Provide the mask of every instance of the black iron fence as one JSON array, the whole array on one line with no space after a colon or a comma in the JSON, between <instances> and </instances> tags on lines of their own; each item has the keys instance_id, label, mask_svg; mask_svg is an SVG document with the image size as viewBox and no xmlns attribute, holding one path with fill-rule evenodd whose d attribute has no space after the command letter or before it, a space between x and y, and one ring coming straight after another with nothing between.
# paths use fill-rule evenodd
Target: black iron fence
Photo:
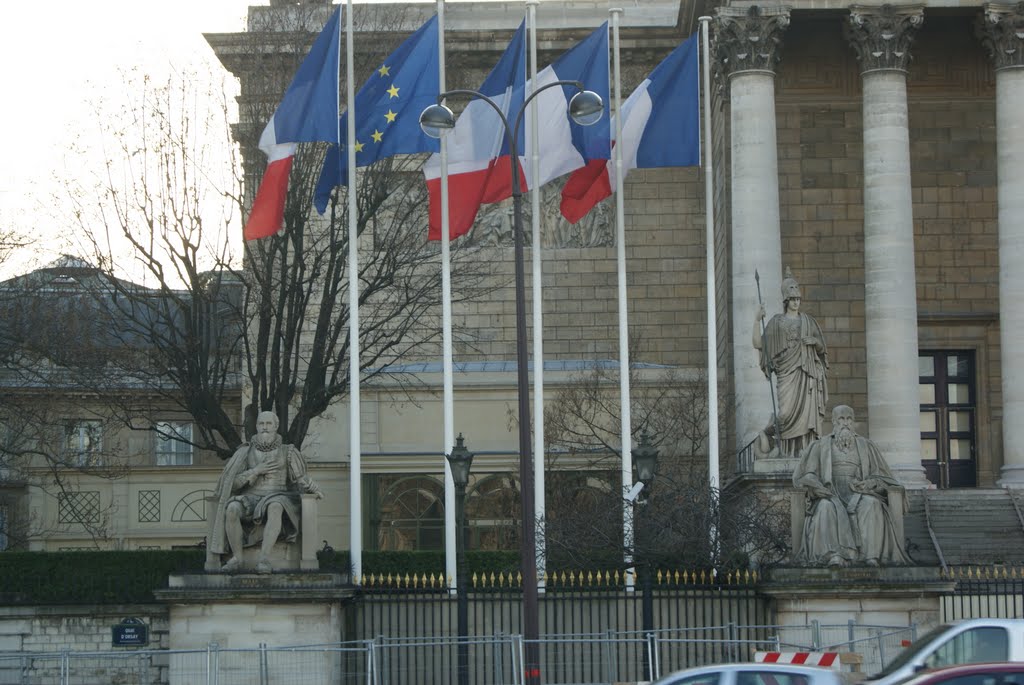
<instances>
[{"instance_id":1,"label":"black iron fence","mask_svg":"<svg viewBox=\"0 0 1024 685\"><path fill-rule=\"evenodd\" d=\"M736 659L737 645L751 645L738 656L749 660L758 645L766 645L774 618L769 600L755 591L756 574L736 573L720 576L707 572L658 572L630 578L616 572L557 573L545 578L539 600L540 665L546 682L569 683L641 680L659 664L675 669ZM381 668L383 682L399 682L408 673L454 673L458 662L457 641L440 650L437 644L418 648L414 640L423 636L456 635L457 605L449 587L436 576L374 576L363 579L362 589L348 615L345 640L390 640L402 642L403 650L388 650ZM472 577L467 594L468 635L503 637L521 635L521 586L517 575L492 574ZM495 682L514 682L514 667L507 650L485 640L474 640L467 649L474 683L484 673ZM684 636L691 630L691 639L651 641L649 634ZM766 626L764 630L742 626Z\"/></svg>"},{"instance_id":2,"label":"black iron fence","mask_svg":"<svg viewBox=\"0 0 1024 685\"><path fill-rule=\"evenodd\" d=\"M943 621L971 618L1024 618L1024 570L1016 567L953 567L946 570L945 577L957 581L954 590L942 596L941 615Z\"/></svg>"}]
</instances>

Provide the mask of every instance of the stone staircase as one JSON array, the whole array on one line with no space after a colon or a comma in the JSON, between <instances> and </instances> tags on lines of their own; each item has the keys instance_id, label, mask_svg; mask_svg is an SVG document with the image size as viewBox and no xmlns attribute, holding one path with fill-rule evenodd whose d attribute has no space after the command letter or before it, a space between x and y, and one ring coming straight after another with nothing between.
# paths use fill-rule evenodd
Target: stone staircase
<instances>
[{"instance_id":1,"label":"stone staircase","mask_svg":"<svg viewBox=\"0 0 1024 685\"><path fill-rule=\"evenodd\" d=\"M909 554L918 565L939 566L944 559L946 566L991 566L995 564L1024 565L1024 521L1020 520L1024 508L1024 492L1001 489L965 489L908 491L909 512L905 515L904 524Z\"/></svg>"}]
</instances>

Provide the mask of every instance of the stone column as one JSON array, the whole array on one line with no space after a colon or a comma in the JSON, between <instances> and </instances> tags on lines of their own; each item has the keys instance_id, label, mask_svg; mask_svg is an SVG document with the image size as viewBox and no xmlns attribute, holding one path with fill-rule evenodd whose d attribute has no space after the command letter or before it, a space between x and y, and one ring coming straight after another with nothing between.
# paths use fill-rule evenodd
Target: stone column
<instances>
[{"instance_id":1,"label":"stone column","mask_svg":"<svg viewBox=\"0 0 1024 685\"><path fill-rule=\"evenodd\" d=\"M917 312L906 79L906 68L910 59L909 48L916 30L923 23L923 5L883 5L879 6L851 6L845 33L860 61L863 83L864 227L866 344L869 415L868 430L870 438L879 445L895 476L908 488L922 488L928 485L921 462L918 380Z\"/></svg>"},{"instance_id":2,"label":"stone column","mask_svg":"<svg viewBox=\"0 0 1024 685\"><path fill-rule=\"evenodd\" d=\"M978 27L980 36L994 62L996 81L997 171L998 180L999 284L1001 363L1003 406L1003 466L998 484L1005 487L1024 488L1024 443L1015 429L1024 424L1024 117L1024 6L1017 4L986 4Z\"/></svg>"},{"instance_id":3,"label":"stone column","mask_svg":"<svg viewBox=\"0 0 1024 685\"><path fill-rule=\"evenodd\" d=\"M781 310L782 269L774 77L782 33L789 23L789 8L778 6L751 8L720 7L715 13L715 55L718 68L728 79L730 102L732 241L732 334L736 413L736 436L739 449L750 432L768 425L772 412L771 395L768 382L759 367L759 357L750 340L758 305L754 270L759 273L761 290L769 316Z\"/></svg>"}]
</instances>

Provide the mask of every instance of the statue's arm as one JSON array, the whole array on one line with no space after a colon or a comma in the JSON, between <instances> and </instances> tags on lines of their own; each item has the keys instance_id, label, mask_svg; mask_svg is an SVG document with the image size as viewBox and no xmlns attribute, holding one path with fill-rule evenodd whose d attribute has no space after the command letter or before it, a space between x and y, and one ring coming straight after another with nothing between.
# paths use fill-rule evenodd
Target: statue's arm
<instances>
[{"instance_id":1,"label":"statue's arm","mask_svg":"<svg viewBox=\"0 0 1024 685\"><path fill-rule=\"evenodd\" d=\"M815 466L817 461L814 457L816 451L813 447L802 459L794 472L793 481L794 486L805 490L810 499L824 499L831 498L832 492L821 480Z\"/></svg>"},{"instance_id":2,"label":"statue's arm","mask_svg":"<svg viewBox=\"0 0 1024 685\"><path fill-rule=\"evenodd\" d=\"M243 469L245 462L245 451L247 448L244 444L233 456L225 468L225 475L230 478L231 494L235 493L252 484L258 475L255 469Z\"/></svg>"},{"instance_id":3,"label":"statue's arm","mask_svg":"<svg viewBox=\"0 0 1024 685\"><path fill-rule=\"evenodd\" d=\"M312 494L318 498L322 498L322 492L318 485L314 482L308 474L305 460L298 449L293 446L289 446L288 459L289 476L292 481L296 483L301 492Z\"/></svg>"},{"instance_id":4,"label":"statue's arm","mask_svg":"<svg viewBox=\"0 0 1024 685\"><path fill-rule=\"evenodd\" d=\"M756 311L752 330L752 342L754 349L761 350L763 346L762 322L765 316L765 312L763 304L759 304L758 310Z\"/></svg>"}]
</instances>

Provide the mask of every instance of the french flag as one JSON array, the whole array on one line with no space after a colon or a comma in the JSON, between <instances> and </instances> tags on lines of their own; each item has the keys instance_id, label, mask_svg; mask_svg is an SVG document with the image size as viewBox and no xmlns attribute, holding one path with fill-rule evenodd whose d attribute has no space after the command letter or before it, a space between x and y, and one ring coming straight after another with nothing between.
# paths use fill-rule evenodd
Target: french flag
<instances>
[{"instance_id":1,"label":"french flag","mask_svg":"<svg viewBox=\"0 0 1024 685\"><path fill-rule=\"evenodd\" d=\"M289 174L298 142L337 142L338 128L340 13L340 6L333 14L315 41L309 53L298 69L275 112L271 117L260 138L259 147L268 157L268 164L243 230L244 239L249 240L267 237L282 229Z\"/></svg>"},{"instance_id":2,"label":"french flag","mask_svg":"<svg viewBox=\"0 0 1024 685\"><path fill-rule=\"evenodd\" d=\"M669 54L634 91L622 106L622 166L624 175L631 169L700 165L700 148L698 38L695 33ZM562 191L561 213L570 223L576 223L598 203L612 194L615 184L614 165L607 161L596 160L571 175Z\"/></svg>"},{"instance_id":3,"label":"french flag","mask_svg":"<svg viewBox=\"0 0 1024 685\"><path fill-rule=\"evenodd\" d=\"M607 22L537 75L537 88L559 80L576 80L601 96L605 106L605 116L594 126L582 127L568 117L568 102L577 91L573 86L552 87L542 92L530 103L538 109L539 168L536 186L541 186L553 179L582 167L592 159L608 160L610 152L609 118L608 27ZM490 105L480 99L471 101L457 120L455 129L448 139L449 239L469 233L481 205L506 200L512 193L511 159L505 129L497 113ZM479 90L498 104L511 126L522 108L525 93L532 92L532 84L525 80L525 25L521 25L498 63ZM441 168L439 155L431 155L424 167L430 201L429 240L439 240L442 234L440 218L440 186ZM519 136L517 154L521 188L529 191L534 176L531 159L524 156L523 151L535 135L527 112L523 117L525 121L525 141Z\"/></svg>"}]
</instances>

